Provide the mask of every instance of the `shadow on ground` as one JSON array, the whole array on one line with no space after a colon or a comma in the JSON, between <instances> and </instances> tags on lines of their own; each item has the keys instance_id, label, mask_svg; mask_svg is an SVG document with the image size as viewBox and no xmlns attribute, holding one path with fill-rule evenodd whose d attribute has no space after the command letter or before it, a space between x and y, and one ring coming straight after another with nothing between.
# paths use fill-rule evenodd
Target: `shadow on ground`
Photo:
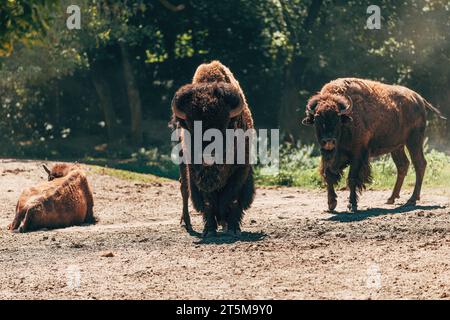
<instances>
[{"instance_id":1,"label":"shadow on ground","mask_svg":"<svg viewBox=\"0 0 450 320\"><path fill-rule=\"evenodd\" d=\"M364 210L358 211L357 213L341 212L334 212L333 216L327 219L328 221L345 222L352 222L361 221L368 218L384 215L404 213L419 210L427 211L431 210L442 209L446 206L437 205L427 206L423 206L419 205L417 206L403 205L398 207L390 209L384 208L371 208Z\"/></svg>"},{"instance_id":2,"label":"shadow on ground","mask_svg":"<svg viewBox=\"0 0 450 320\"><path fill-rule=\"evenodd\" d=\"M263 232L242 232L241 236L235 237L219 232L217 236L213 237L203 238L201 233L196 232L192 230L189 234L200 239L194 244L231 244L237 242L255 242L263 240L267 235Z\"/></svg>"}]
</instances>

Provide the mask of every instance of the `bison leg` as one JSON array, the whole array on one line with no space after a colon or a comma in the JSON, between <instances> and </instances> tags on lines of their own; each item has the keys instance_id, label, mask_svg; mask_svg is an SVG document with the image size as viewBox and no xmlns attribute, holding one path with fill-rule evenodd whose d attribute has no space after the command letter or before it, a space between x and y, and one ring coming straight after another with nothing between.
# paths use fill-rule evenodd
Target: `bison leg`
<instances>
[{"instance_id":1,"label":"bison leg","mask_svg":"<svg viewBox=\"0 0 450 320\"><path fill-rule=\"evenodd\" d=\"M251 205L254 199L255 194L255 190L253 176L251 170L247 179L240 192L239 199L232 202L230 208L229 214L227 220L227 233L233 236L239 237L241 234L241 227L242 219L244 214L244 210L248 209Z\"/></svg>"},{"instance_id":2,"label":"bison leg","mask_svg":"<svg viewBox=\"0 0 450 320\"><path fill-rule=\"evenodd\" d=\"M420 200L420 196L423 179L427 163L423 152L424 130L426 128L419 128L421 129L414 130L408 139L407 143L407 147L410 153L412 162L415 168L416 180L415 188L411 197L406 204L411 205L415 205L416 201Z\"/></svg>"},{"instance_id":3,"label":"bison leg","mask_svg":"<svg viewBox=\"0 0 450 320\"><path fill-rule=\"evenodd\" d=\"M204 224L203 237L212 237L216 236L217 232L217 226L218 228L216 214L218 209L217 206L218 198L216 194L212 193L210 195L209 193L205 202L205 209L203 215L204 220Z\"/></svg>"},{"instance_id":4,"label":"bison leg","mask_svg":"<svg viewBox=\"0 0 450 320\"><path fill-rule=\"evenodd\" d=\"M405 178L407 174L410 163L408 159L403 146L391 153L394 162L397 168L397 179L392 194L388 200L387 199L387 204L394 204L395 200L400 197L400 191L402 187Z\"/></svg>"},{"instance_id":5,"label":"bison leg","mask_svg":"<svg viewBox=\"0 0 450 320\"><path fill-rule=\"evenodd\" d=\"M217 223L215 215L210 209L207 209L207 211L204 215L204 221L205 225L204 227L203 234L202 232L203 237L212 237L216 236L217 232Z\"/></svg>"},{"instance_id":6,"label":"bison leg","mask_svg":"<svg viewBox=\"0 0 450 320\"><path fill-rule=\"evenodd\" d=\"M87 210L85 218L84 223L90 224L94 224L97 221L94 215L93 206L94 208L94 201L92 192L86 178L84 178L82 183L83 189L84 194L86 199Z\"/></svg>"},{"instance_id":7,"label":"bison leg","mask_svg":"<svg viewBox=\"0 0 450 320\"><path fill-rule=\"evenodd\" d=\"M8 230L14 231L14 230L18 229L24 218L27 211L23 209L18 212L17 211L14 219L12 223L8 225Z\"/></svg>"},{"instance_id":8,"label":"bison leg","mask_svg":"<svg viewBox=\"0 0 450 320\"><path fill-rule=\"evenodd\" d=\"M233 236L235 236L239 237L241 234L241 229L240 227L243 214L243 210L241 206L237 200L236 200L230 205L229 212L227 218L227 233Z\"/></svg>"},{"instance_id":9,"label":"bison leg","mask_svg":"<svg viewBox=\"0 0 450 320\"><path fill-rule=\"evenodd\" d=\"M22 233L24 233L30 230L31 225L32 227L32 222L34 215L34 210L35 209L32 208L28 209L20 226L18 227L17 232Z\"/></svg>"},{"instance_id":10,"label":"bison leg","mask_svg":"<svg viewBox=\"0 0 450 320\"><path fill-rule=\"evenodd\" d=\"M356 213L358 209L357 210L358 195L365 187L365 183L371 181L371 179L368 153L367 150L362 150L361 152L355 153L350 168L348 179L348 185L350 190L350 194L348 208L350 212Z\"/></svg>"},{"instance_id":11,"label":"bison leg","mask_svg":"<svg viewBox=\"0 0 450 320\"><path fill-rule=\"evenodd\" d=\"M337 205L337 195L334 188L334 185L330 184L327 184L327 190L328 204L328 208L329 212L333 212Z\"/></svg>"},{"instance_id":12,"label":"bison leg","mask_svg":"<svg viewBox=\"0 0 450 320\"><path fill-rule=\"evenodd\" d=\"M185 164L180 164L180 181L181 185L180 188L182 196L183 205L183 209L180 224L185 227L187 231L192 231L192 227L190 219L189 211L188 207L189 195L189 191L187 175L187 169Z\"/></svg>"},{"instance_id":13,"label":"bison leg","mask_svg":"<svg viewBox=\"0 0 450 320\"><path fill-rule=\"evenodd\" d=\"M334 173L327 168L324 175L325 176L325 180L327 184L328 207L329 211L329 212L333 212L337 205L337 195L334 188L340 179L340 174L338 174Z\"/></svg>"},{"instance_id":14,"label":"bison leg","mask_svg":"<svg viewBox=\"0 0 450 320\"><path fill-rule=\"evenodd\" d=\"M243 214L243 210L249 208L254 198L255 191L251 167L247 166L236 171L229 180L226 186L219 195L219 220L227 227L223 229L235 235L240 234L240 226Z\"/></svg>"}]
</instances>

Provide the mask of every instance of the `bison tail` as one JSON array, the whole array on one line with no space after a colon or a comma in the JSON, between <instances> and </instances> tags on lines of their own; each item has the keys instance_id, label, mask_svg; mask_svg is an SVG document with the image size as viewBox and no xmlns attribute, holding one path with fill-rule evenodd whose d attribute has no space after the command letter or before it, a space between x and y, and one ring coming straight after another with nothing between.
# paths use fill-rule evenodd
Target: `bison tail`
<instances>
[{"instance_id":1,"label":"bison tail","mask_svg":"<svg viewBox=\"0 0 450 320\"><path fill-rule=\"evenodd\" d=\"M448 119L442 114L440 110L435 107L430 103L427 100L423 99L425 105L427 109L428 109L432 111L437 114L438 117L444 120Z\"/></svg>"}]
</instances>

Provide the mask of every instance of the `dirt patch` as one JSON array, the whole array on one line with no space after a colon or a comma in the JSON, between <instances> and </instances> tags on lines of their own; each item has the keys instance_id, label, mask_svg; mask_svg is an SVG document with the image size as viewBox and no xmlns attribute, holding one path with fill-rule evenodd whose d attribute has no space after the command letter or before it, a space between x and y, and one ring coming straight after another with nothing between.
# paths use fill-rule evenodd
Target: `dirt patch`
<instances>
[{"instance_id":1,"label":"dirt patch","mask_svg":"<svg viewBox=\"0 0 450 320\"><path fill-rule=\"evenodd\" d=\"M242 238L236 240L222 235L213 239L203 240L196 234L190 235L180 228L181 199L177 182L150 184L137 183L92 173L89 177L94 190L96 216L101 220L96 225L12 235L6 228L13 218L15 205L21 190L46 178L40 162L0 160L0 176L0 299L66 298L71 299L321 299L327 298L386 299L394 298L450 299L450 200L445 190L425 190L419 205L414 208L398 208L408 197L410 192L405 192L398 204L393 206L384 204L390 191L369 191L364 193L360 201L361 214L331 214L322 212L326 206L326 192L287 188L258 188L255 204L245 215ZM202 231L202 218L191 211L195 231ZM344 211L348 193L339 191L339 210Z\"/></svg>"}]
</instances>

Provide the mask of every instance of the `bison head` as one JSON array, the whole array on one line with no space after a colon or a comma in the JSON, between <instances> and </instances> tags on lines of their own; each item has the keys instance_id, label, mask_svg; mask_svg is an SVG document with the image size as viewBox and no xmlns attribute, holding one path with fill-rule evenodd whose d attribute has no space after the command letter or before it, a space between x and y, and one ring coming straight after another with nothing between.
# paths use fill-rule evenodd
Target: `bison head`
<instances>
[{"instance_id":1,"label":"bison head","mask_svg":"<svg viewBox=\"0 0 450 320\"><path fill-rule=\"evenodd\" d=\"M184 86L177 91L172 101L172 110L177 119L182 120L180 123L186 129L193 133L194 121L202 121L202 126L204 130L212 128L222 130L227 128L231 119L237 117L242 113L244 106L243 101L238 91L233 85L221 81L216 83L207 83L189 84Z\"/></svg>"},{"instance_id":2,"label":"bison head","mask_svg":"<svg viewBox=\"0 0 450 320\"><path fill-rule=\"evenodd\" d=\"M225 130L232 127L232 119L240 116L244 109L244 103L240 93L233 85L223 82L217 82L213 83L198 83L185 85L177 91L172 101L172 107L173 115L183 128L190 132L192 141L200 138L195 136L194 122L201 121L202 126L201 139L205 131L209 129L216 129L221 131L225 135ZM191 167L195 174L193 178L199 188L204 191L211 192L221 187L226 180L230 170L229 166L221 164L204 163L199 164L195 164ZM207 141L203 143L202 152L211 142ZM193 148L190 153L194 155ZM195 144L191 143L191 149Z\"/></svg>"},{"instance_id":3,"label":"bison head","mask_svg":"<svg viewBox=\"0 0 450 320\"><path fill-rule=\"evenodd\" d=\"M74 170L79 169L79 165L77 163L73 164L68 164L60 163L54 165L51 170L44 164L43 167L46 172L48 175L48 181L53 181L54 179L61 178L67 176L70 172Z\"/></svg>"},{"instance_id":4,"label":"bison head","mask_svg":"<svg viewBox=\"0 0 450 320\"><path fill-rule=\"evenodd\" d=\"M347 96L345 97L337 95L323 95L319 94L312 97L308 102L306 109L306 116L302 122L305 125L314 125L316 130L316 135L321 148L322 155L326 160L330 160L335 156L337 148L342 132L343 125L352 121L351 115L353 104L351 98Z\"/></svg>"}]
</instances>

